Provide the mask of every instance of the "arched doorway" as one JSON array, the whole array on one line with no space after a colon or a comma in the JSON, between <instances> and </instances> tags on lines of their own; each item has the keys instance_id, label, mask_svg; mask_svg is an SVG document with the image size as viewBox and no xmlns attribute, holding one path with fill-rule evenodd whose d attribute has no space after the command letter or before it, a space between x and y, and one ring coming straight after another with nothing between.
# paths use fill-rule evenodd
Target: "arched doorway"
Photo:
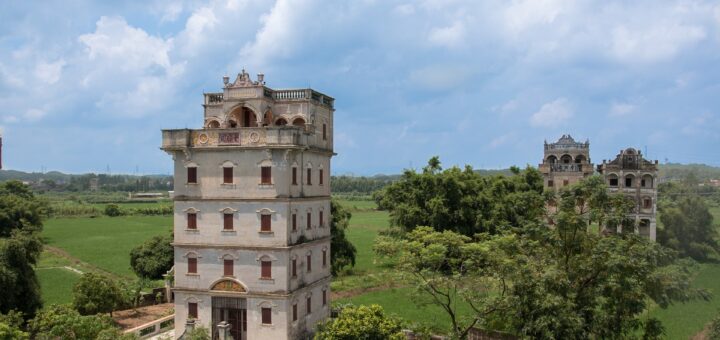
<instances>
[{"instance_id":1,"label":"arched doorway","mask_svg":"<svg viewBox=\"0 0 720 340\"><path fill-rule=\"evenodd\" d=\"M299 118L294 119L292 123L293 126L297 126L304 127L305 125L305 120L303 118L297 117Z\"/></svg>"},{"instance_id":2,"label":"arched doorway","mask_svg":"<svg viewBox=\"0 0 720 340\"><path fill-rule=\"evenodd\" d=\"M287 125L287 121L283 118L280 118L275 121L275 125L279 126L283 126Z\"/></svg>"}]
</instances>

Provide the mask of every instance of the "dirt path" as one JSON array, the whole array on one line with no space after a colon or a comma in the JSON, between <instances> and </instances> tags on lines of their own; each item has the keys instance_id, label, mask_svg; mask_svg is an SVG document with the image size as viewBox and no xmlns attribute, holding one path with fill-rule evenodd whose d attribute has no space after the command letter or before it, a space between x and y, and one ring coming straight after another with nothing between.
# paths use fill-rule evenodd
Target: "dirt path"
<instances>
[{"instance_id":1,"label":"dirt path","mask_svg":"<svg viewBox=\"0 0 720 340\"><path fill-rule=\"evenodd\" d=\"M348 298L367 293L386 290L394 288L400 288L406 286L391 282L390 282L385 284L368 288L359 288L348 290L338 292L334 291L331 292L331 298L332 300L344 298Z\"/></svg>"},{"instance_id":2,"label":"dirt path","mask_svg":"<svg viewBox=\"0 0 720 340\"><path fill-rule=\"evenodd\" d=\"M81 270L75 267L65 266L65 270L66 269L73 271L79 274L83 274L83 272L92 271L101 273L116 279L123 279L123 277L114 273L105 270L83 261L78 258L73 256L63 249L51 246L46 245L42 248L46 251L56 256L64 258L71 262L74 265L85 270Z\"/></svg>"}]
</instances>

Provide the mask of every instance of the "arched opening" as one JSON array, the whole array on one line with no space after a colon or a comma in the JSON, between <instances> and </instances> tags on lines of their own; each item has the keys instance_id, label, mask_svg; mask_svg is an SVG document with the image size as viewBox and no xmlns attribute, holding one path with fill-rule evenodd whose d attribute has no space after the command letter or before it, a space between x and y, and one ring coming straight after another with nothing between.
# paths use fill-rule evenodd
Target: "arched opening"
<instances>
[{"instance_id":1,"label":"arched opening","mask_svg":"<svg viewBox=\"0 0 720 340\"><path fill-rule=\"evenodd\" d=\"M557 157L553 155L547 156L546 163L550 164L554 164L557 163Z\"/></svg>"},{"instance_id":2,"label":"arched opening","mask_svg":"<svg viewBox=\"0 0 720 340\"><path fill-rule=\"evenodd\" d=\"M634 176L631 174L629 174L625 176L625 187L632 188L634 184Z\"/></svg>"},{"instance_id":3,"label":"arched opening","mask_svg":"<svg viewBox=\"0 0 720 340\"><path fill-rule=\"evenodd\" d=\"M284 119L284 118L280 118L275 121L275 125L279 126L283 126L287 125L287 120Z\"/></svg>"},{"instance_id":4,"label":"arched opening","mask_svg":"<svg viewBox=\"0 0 720 340\"><path fill-rule=\"evenodd\" d=\"M207 128L211 128L213 129L220 128L220 123L216 120L211 120L207 122L206 127Z\"/></svg>"},{"instance_id":5,"label":"arched opening","mask_svg":"<svg viewBox=\"0 0 720 340\"><path fill-rule=\"evenodd\" d=\"M583 155L577 155L575 159L575 163L579 164L582 163L586 162L587 158Z\"/></svg>"},{"instance_id":6,"label":"arched opening","mask_svg":"<svg viewBox=\"0 0 720 340\"><path fill-rule=\"evenodd\" d=\"M646 188L653 188L653 178L651 175L647 174L644 174L641 180L641 187Z\"/></svg>"},{"instance_id":7,"label":"arched opening","mask_svg":"<svg viewBox=\"0 0 720 340\"><path fill-rule=\"evenodd\" d=\"M267 126L272 125L273 117L272 111L270 110L268 110L264 113L263 118L263 126Z\"/></svg>"},{"instance_id":8,"label":"arched opening","mask_svg":"<svg viewBox=\"0 0 720 340\"><path fill-rule=\"evenodd\" d=\"M562 156L560 160L562 164L570 164L574 161L573 160L572 156L566 154Z\"/></svg>"},{"instance_id":9,"label":"arched opening","mask_svg":"<svg viewBox=\"0 0 720 340\"><path fill-rule=\"evenodd\" d=\"M255 114L249 109L243 106L242 111L242 126L245 127L255 127L257 126L257 122Z\"/></svg>"},{"instance_id":10,"label":"arched opening","mask_svg":"<svg viewBox=\"0 0 720 340\"><path fill-rule=\"evenodd\" d=\"M608 186L613 187L617 187L618 185L618 176L615 174L610 174L607 176Z\"/></svg>"},{"instance_id":11,"label":"arched opening","mask_svg":"<svg viewBox=\"0 0 720 340\"><path fill-rule=\"evenodd\" d=\"M243 127L257 127L257 118L254 112L250 109L246 107L240 107L233 110L229 115L228 125L230 128Z\"/></svg>"},{"instance_id":12,"label":"arched opening","mask_svg":"<svg viewBox=\"0 0 720 340\"><path fill-rule=\"evenodd\" d=\"M237 121L233 120L235 119L230 119L228 122L228 127L233 128L237 128L238 126Z\"/></svg>"},{"instance_id":13,"label":"arched opening","mask_svg":"<svg viewBox=\"0 0 720 340\"><path fill-rule=\"evenodd\" d=\"M302 118L297 118L293 120L292 125L297 126L304 127L305 125L305 120Z\"/></svg>"}]
</instances>

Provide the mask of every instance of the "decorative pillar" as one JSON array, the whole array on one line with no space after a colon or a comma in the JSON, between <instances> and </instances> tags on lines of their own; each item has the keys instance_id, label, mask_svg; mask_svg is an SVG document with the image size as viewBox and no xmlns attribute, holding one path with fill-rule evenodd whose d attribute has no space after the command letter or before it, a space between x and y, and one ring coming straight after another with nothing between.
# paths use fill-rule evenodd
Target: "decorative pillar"
<instances>
[{"instance_id":1,"label":"decorative pillar","mask_svg":"<svg viewBox=\"0 0 720 340\"><path fill-rule=\"evenodd\" d=\"M219 340L228 340L232 339L232 338L229 332L231 327L231 325L225 321L221 321L217 326L219 336Z\"/></svg>"}]
</instances>

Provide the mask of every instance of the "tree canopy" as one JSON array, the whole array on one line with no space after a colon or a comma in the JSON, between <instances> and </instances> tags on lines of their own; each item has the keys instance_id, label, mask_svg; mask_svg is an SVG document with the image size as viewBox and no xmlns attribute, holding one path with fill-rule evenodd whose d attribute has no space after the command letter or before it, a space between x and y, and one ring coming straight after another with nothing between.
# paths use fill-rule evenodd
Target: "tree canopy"
<instances>
[{"instance_id":1,"label":"tree canopy","mask_svg":"<svg viewBox=\"0 0 720 340\"><path fill-rule=\"evenodd\" d=\"M355 264L357 251L354 245L346 238L345 231L348 226L350 218L352 217L351 213L344 208L337 202L333 200L331 203L331 238L331 269L332 275L337 275L343 267L353 267Z\"/></svg>"},{"instance_id":2,"label":"tree canopy","mask_svg":"<svg viewBox=\"0 0 720 340\"><path fill-rule=\"evenodd\" d=\"M375 304L367 306L346 306L340 310L338 317L318 326L318 331L315 335L315 340L353 340L357 339L376 340L405 340L406 338L402 331L402 323L398 320L385 314L381 306Z\"/></svg>"},{"instance_id":3,"label":"tree canopy","mask_svg":"<svg viewBox=\"0 0 720 340\"><path fill-rule=\"evenodd\" d=\"M123 303L123 294L117 283L112 279L102 275L93 273L84 273L73 288L73 306L81 315L88 315L100 313L110 313L118 306Z\"/></svg>"},{"instance_id":4,"label":"tree canopy","mask_svg":"<svg viewBox=\"0 0 720 340\"><path fill-rule=\"evenodd\" d=\"M703 261L712 258L717 258L720 253L720 244L718 240L717 228L713 221L713 217L703 199L695 195L679 195L663 203L660 208L660 221L662 226L658 230L657 236L658 242L679 252L682 256L686 256Z\"/></svg>"},{"instance_id":5,"label":"tree canopy","mask_svg":"<svg viewBox=\"0 0 720 340\"><path fill-rule=\"evenodd\" d=\"M172 267L174 263L174 250L172 244L173 238L172 234L156 235L132 250L130 254L130 265L135 273L142 278L161 279Z\"/></svg>"},{"instance_id":6,"label":"tree canopy","mask_svg":"<svg viewBox=\"0 0 720 340\"><path fill-rule=\"evenodd\" d=\"M95 339L99 338L106 339L131 339L133 336L123 337L119 335L113 321L108 315L92 315L84 316L68 305L53 305L48 308L41 310L34 319L29 322L28 328L34 339Z\"/></svg>"}]
</instances>

